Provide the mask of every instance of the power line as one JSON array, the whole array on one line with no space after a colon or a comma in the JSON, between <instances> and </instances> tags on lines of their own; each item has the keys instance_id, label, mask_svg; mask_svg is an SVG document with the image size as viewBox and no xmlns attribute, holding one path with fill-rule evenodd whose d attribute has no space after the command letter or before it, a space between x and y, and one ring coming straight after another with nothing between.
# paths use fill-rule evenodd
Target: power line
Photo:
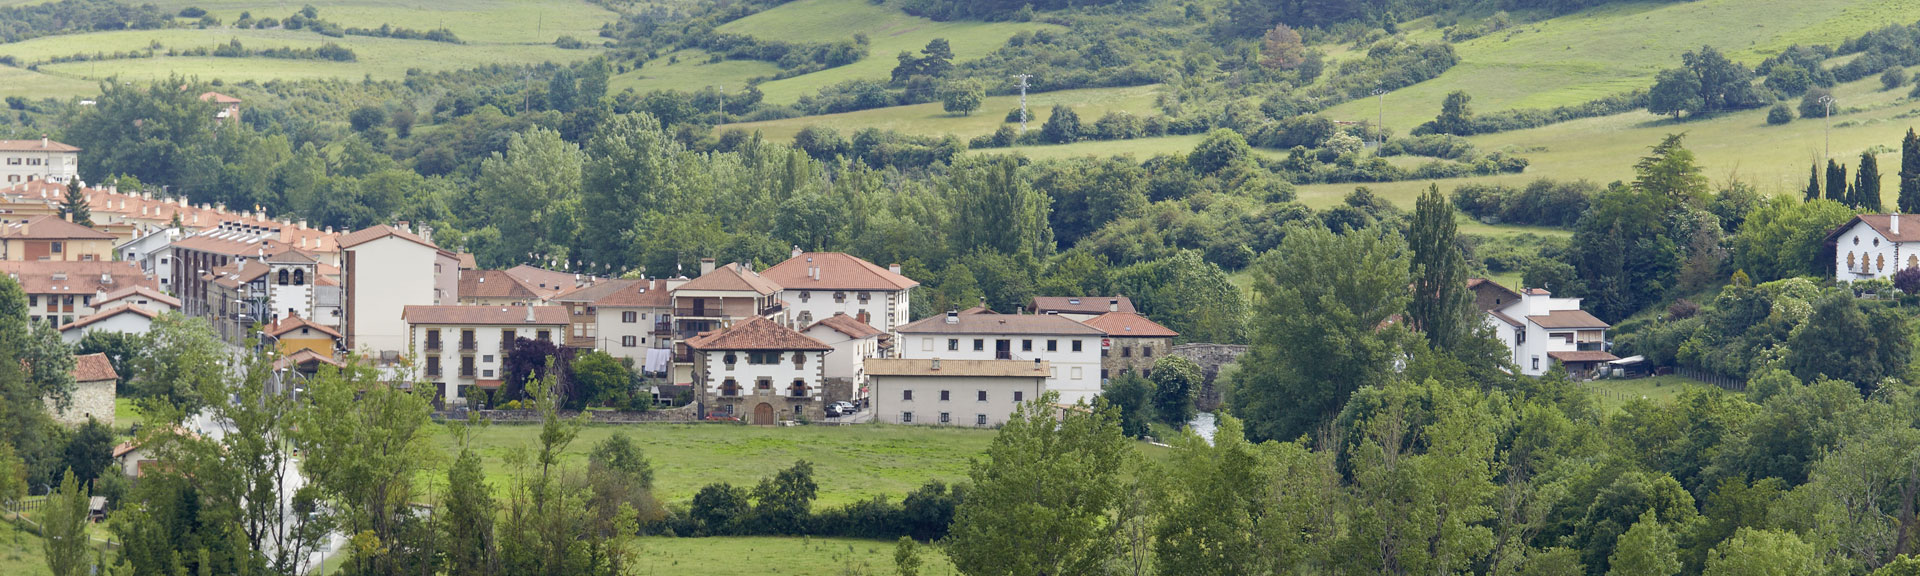
<instances>
[{"instance_id":1,"label":"power line","mask_svg":"<svg viewBox=\"0 0 1920 576\"><path fill-rule=\"evenodd\" d=\"M1033 76L1030 74L1018 74L1013 76L1020 80L1020 107L1021 131L1024 132L1028 130L1027 93L1029 86L1028 80Z\"/></svg>"}]
</instances>

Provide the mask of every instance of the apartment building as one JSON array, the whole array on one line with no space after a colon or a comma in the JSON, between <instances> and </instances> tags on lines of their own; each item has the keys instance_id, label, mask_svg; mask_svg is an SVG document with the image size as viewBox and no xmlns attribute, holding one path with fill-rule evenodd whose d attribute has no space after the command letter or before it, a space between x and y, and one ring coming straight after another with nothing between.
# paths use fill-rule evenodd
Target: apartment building
<instances>
[{"instance_id":1,"label":"apartment building","mask_svg":"<svg viewBox=\"0 0 1920 576\"><path fill-rule=\"evenodd\" d=\"M437 406L468 406L470 397L491 406L490 399L481 393L498 389L505 379L502 367L517 338L544 340L558 344L568 324L565 308L556 306L475 306L409 305L403 307L398 319L405 325L406 353L413 358L414 378L435 386L434 399Z\"/></svg>"},{"instance_id":2,"label":"apartment building","mask_svg":"<svg viewBox=\"0 0 1920 576\"><path fill-rule=\"evenodd\" d=\"M908 359L1045 361L1048 365L1047 389L1060 392L1060 402L1069 404L1099 396L1101 392L1099 347L1105 332L1060 315L998 314L989 312L970 314L951 311L945 315L928 318L900 327L895 348L898 357Z\"/></svg>"},{"instance_id":3,"label":"apartment building","mask_svg":"<svg viewBox=\"0 0 1920 576\"><path fill-rule=\"evenodd\" d=\"M383 361L396 361L408 350L413 340L403 314L408 307L452 305L456 299L459 261L456 254L440 249L430 240L402 226L380 225L341 236L339 242L344 253L341 280L344 292L342 332L350 349L375 355Z\"/></svg>"},{"instance_id":4,"label":"apartment building","mask_svg":"<svg viewBox=\"0 0 1920 576\"><path fill-rule=\"evenodd\" d=\"M11 184L39 181L48 181L63 183L77 177L79 148L50 140L44 137L38 140L0 140L0 183Z\"/></svg>"},{"instance_id":5,"label":"apartment building","mask_svg":"<svg viewBox=\"0 0 1920 576\"><path fill-rule=\"evenodd\" d=\"M28 296L30 320L51 322L56 326L64 326L93 315L101 310L95 305L106 295L135 285L157 290L157 283L133 263L102 261L0 261L0 274L6 274L19 283Z\"/></svg>"},{"instance_id":6,"label":"apartment building","mask_svg":"<svg viewBox=\"0 0 1920 576\"><path fill-rule=\"evenodd\" d=\"M0 260L16 261L113 261L115 236L51 215L40 215L12 221L0 217Z\"/></svg>"},{"instance_id":7,"label":"apartment building","mask_svg":"<svg viewBox=\"0 0 1920 576\"><path fill-rule=\"evenodd\" d=\"M783 288L781 300L787 309L791 327L802 328L838 314L854 318L882 332L890 332L909 321L911 292L919 283L902 275L898 265L884 268L852 255L834 252L804 252L795 247L789 259L768 269L761 274Z\"/></svg>"}]
</instances>

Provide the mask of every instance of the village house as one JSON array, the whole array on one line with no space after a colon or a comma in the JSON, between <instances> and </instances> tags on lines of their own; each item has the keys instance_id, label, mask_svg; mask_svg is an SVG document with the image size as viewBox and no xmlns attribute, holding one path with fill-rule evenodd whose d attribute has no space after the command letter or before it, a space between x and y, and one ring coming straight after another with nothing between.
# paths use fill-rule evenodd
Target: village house
<instances>
[{"instance_id":1,"label":"village house","mask_svg":"<svg viewBox=\"0 0 1920 576\"><path fill-rule=\"evenodd\" d=\"M344 252L341 282L343 287L344 317L342 333L350 350L370 353L384 362L395 362L414 342L402 313L408 308L449 305L457 298L458 256L431 243L430 236L415 235L409 227L380 225L341 236L339 243Z\"/></svg>"},{"instance_id":2,"label":"village house","mask_svg":"<svg viewBox=\"0 0 1920 576\"><path fill-rule=\"evenodd\" d=\"M825 358L826 399L828 403L844 401L859 405L868 397L867 378L864 367L867 360L885 357L885 346L890 345L893 336L844 313L837 313L802 329L802 333L833 348Z\"/></svg>"},{"instance_id":3,"label":"village house","mask_svg":"<svg viewBox=\"0 0 1920 576\"><path fill-rule=\"evenodd\" d=\"M702 259L700 276L671 289L673 334L675 342L673 381L677 383L693 382L695 363L692 351L684 343L703 333L720 330L749 318L767 318L785 326L787 322L782 300L782 287L740 263L732 263L715 269L713 259Z\"/></svg>"},{"instance_id":4,"label":"village house","mask_svg":"<svg viewBox=\"0 0 1920 576\"><path fill-rule=\"evenodd\" d=\"M36 181L47 181L63 183L77 177L79 148L43 138L36 140L0 140L0 183L13 184Z\"/></svg>"},{"instance_id":5,"label":"village house","mask_svg":"<svg viewBox=\"0 0 1920 576\"><path fill-rule=\"evenodd\" d=\"M899 328L895 349L898 357L913 359L1046 361L1050 369L1046 389L1060 392L1061 402L1070 403L1092 399L1101 393L1099 348L1105 332L1060 315L974 313L970 315L951 310L945 315L923 319Z\"/></svg>"},{"instance_id":6,"label":"village house","mask_svg":"<svg viewBox=\"0 0 1920 576\"><path fill-rule=\"evenodd\" d=\"M132 263L104 261L0 261L0 274L8 275L19 283L28 298L30 320L52 322L56 327L68 325L99 312L96 302L106 295L132 286L144 286L150 289L157 288L157 283Z\"/></svg>"},{"instance_id":7,"label":"village house","mask_svg":"<svg viewBox=\"0 0 1920 576\"><path fill-rule=\"evenodd\" d=\"M274 323L263 327L263 339L273 343L282 356L292 356L304 350L332 358L342 347L343 338L340 333L329 327L309 322L299 315L290 315L279 319Z\"/></svg>"},{"instance_id":8,"label":"village house","mask_svg":"<svg viewBox=\"0 0 1920 576\"><path fill-rule=\"evenodd\" d=\"M750 316L723 329L692 337L684 343L693 353L694 385L699 392L706 414L737 417L757 425L773 425L780 421L801 420L819 420L825 418L824 403L825 354L833 348L767 318Z\"/></svg>"},{"instance_id":9,"label":"village house","mask_svg":"<svg viewBox=\"0 0 1920 576\"><path fill-rule=\"evenodd\" d=\"M609 279L553 297L552 302L567 308L570 320L567 345L575 348L600 350L618 358L630 360L645 373L663 375L671 370L672 328L672 287L683 282L654 279Z\"/></svg>"},{"instance_id":10,"label":"village house","mask_svg":"<svg viewBox=\"0 0 1920 576\"><path fill-rule=\"evenodd\" d=\"M181 307L181 301L148 285L133 285L103 294L95 299L94 304L97 308L105 308L122 304L134 305L157 313L161 312L178 311Z\"/></svg>"},{"instance_id":11,"label":"village house","mask_svg":"<svg viewBox=\"0 0 1920 576\"><path fill-rule=\"evenodd\" d=\"M1038 398L1045 392L1053 367L1044 361L931 359L886 359L868 360L867 371L872 392L872 408L876 421L896 424L995 427L1005 424L1019 405Z\"/></svg>"},{"instance_id":12,"label":"village house","mask_svg":"<svg viewBox=\"0 0 1920 576\"><path fill-rule=\"evenodd\" d=\"M113 261L115 236L49 214L6 222L0 226L0 260L16 261Z\"/></svg>"},{"instance_id":13,"label":"village house","mask_svg":"<svg viewBox=\"0 0 1920 576\"><path fill-rule=\"evenodd\" d=\"M216 92L207 92L197 96L200 101L214 103L218 108L215 114L215 122L223 122L228 120L239 121L241 109L242 99Z\"/></svg>"},{"instance_id":14,"label":"village house","mask_svg":"<svg viewBox=\"0 0 1920 576\"><path fill-rule=\"evenodd\" d=\"M119 377L105 353L73 356L75 365L71 372L76 384L65 409L61 408L54 398L45 398L44 402L54 421L70 427L76 427L85 423L91 418L110 427L115 423L116 384Z\"/></svg>"},{"instance_id":15,"label":"village house","mask_svg":"<svg viewBox=\"0 0 1920 576\"><path fill-rule=\"evenodd\" d=\"M450 306L410 305L404 307L399 317L406 327L407 352L413 359L414 378L435 386L434 401L436 406L467 406L470 398L484 400L475 390L496 390L504 381L503 365L517 338L536 339L558 344L568 324L565 309L557 306Z\"/></svg>"},{"instance_id":16,"label":"village house","mask_svg":"<svg viewBox=\"0 0 1920 576\"><path fill-rule=\"evenodd\" d=\"M1101 377L1103 381L1120 374L1130 372L1149 377L1155 362L1171 350L1174 338L1178 337L1178 333L1137 313L1121 311L1116 299L1109 302L1110 312L1082 322L1105 333L1101 353L1102 362Z\"/></svg>"},{"instance_id":17,"label":"village house","mask_svg":"<svg viewBox=\"0 0 1920 576\"><path fill-rule=\"evenodd\" d=\"M1842 281L1877 279L1889 279L1900 269L1920 267L1920 216L1895 214L1862 214L1856 216L1830 233L1826 239L1826 246L1833 251L1835 279Z\"/></svg>"},{"instance_id":18,"label":"village house","mask_svg":"<svg viewBox=\"0 0 1920 576\"><path fill-rule=\"evenodd\" d=\"M789 259L764 271L761 275L783 288L782 298L792 327L803 328L837 314L844 314L883 332L890 332L910 319L911 292L919 283L902 275L898 265L884 268L852 255L834 252L804 252L795 247Z\"/></svg>"},{"instance_id":19,"label":"village house","mask_svg":"<svg viewBox=\"0 0 1920 576\"><path fill-rule=\"evenodd\" d=\"M1469 287L1488 324L1494 328L1498 339L1510 349L1512 362L1527 376L1542 376L1556 363L1564 365L1569 373L1577 378L1592 377L1609 362L1619 358L1606 351L1606 331L1610 325L1580 309L1580 298L1556 298L1544 289L1532 288L1518 293L1487 279L1469 279Z\"/></svg>"},{"instance_id":20,"label":"village house","mask_svg":"<svg viewBox=\"0 0 1920 576\"><path fill-rule=\"evenodd\" d=\"M1036 296L1032 302L1033 314L1056 314L1077 321L1084 322L1097 316L1111 312L1138 313L1130 298L1123 296L1056 297Z\"/></svg>"}]
</instances>

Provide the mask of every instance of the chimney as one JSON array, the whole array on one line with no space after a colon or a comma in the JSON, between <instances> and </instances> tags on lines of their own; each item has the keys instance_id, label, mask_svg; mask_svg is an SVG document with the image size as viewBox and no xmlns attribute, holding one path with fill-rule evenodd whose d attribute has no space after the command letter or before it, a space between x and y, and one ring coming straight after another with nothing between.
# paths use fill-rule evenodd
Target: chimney
<instances>
[{"instance_id":1,"label":"chimney","mask_svg":"<svg viewBox=\"0 0 1920 576\"><path fill-rule=\"evenodd\" d=\"M1900 214L1896 208L1891 217L1891 225L1890 223L1891 234L1896 236L1900 233L1899 226L1899 220Z\"/></svg>"},{"instance_id":2,"label":"chimney","mask_svg":"<svg viewBox=\"0 0 1920 576\"><path fill-rule=\"evenodd\" d=\"M958 320L958 310L949 310L946 316L945 322L948 324L957 324Z\"/></svg>"},{"instance_id":3,"label":"chimney","mask_svg":"<svg viewBox=\"0 0 1920 576\"><path fill-rule=\"evenodd\" d=\"M713 271L715 266L715 262L713 258L702 258L700 261L700 268L701 276L705 276Z\"/></svg>"},{"instance_id":4,"label":"chimney","mask_svg":"<svg viewBox=\"0 0 1920 576\"><path fill-rule=\"evenodd\" d=\"M50 140L47 135L43 134L42 143L42 148L45 149L50 148Z\"/></svg>"},{"instance_id":5,"label":"chimney","mask_svg":"<svg viewBox=\"0 0 1920 576\"><path fill-rule=\"evenodd\" d=\"M795 258L799 258L804 252L798 245L793 245L790 257Z\"/></svg>"},{"instance_id":6,"label":"chimney","mask_svg":"<svg viewBox=\"0 0 1920 576\"><path fill-rule=\"evenodd\" d=\"M395 225L399 229L408 233L412 233L412 229L410 221L397 221Z\"/></svg>"},{"instance_id":7,"label":"chimney","mask_svg":"<svg viewBox=\"0 0 1920 576\"><path fill-rule=\"evenodd\" d=\"M898 263L892 263L888 268L891 273L898 275L902 274L902 266Z\"/></svg>"},{"instance_id":8,"label":"chimney","mask_svg":"<svg viewBox=\"0 0 1920 576\"><path fill-rule=\"evenodd\" d=\"M525 321L530 324L536 322L535 311L534 306L530 305L526 307L527 309L527 313Z\"/></svg>"},{"instance_id":9,"label":"chimney","mask_svg":"<svg viewBox=\"0 0 1920 576\"><path fill-rule=\"evenodd\" d=\"M1116 298L1110 299L1109 306L1109 312L1117 312L1119 307L1119 300Z\"/></svg>"}]
</instances>

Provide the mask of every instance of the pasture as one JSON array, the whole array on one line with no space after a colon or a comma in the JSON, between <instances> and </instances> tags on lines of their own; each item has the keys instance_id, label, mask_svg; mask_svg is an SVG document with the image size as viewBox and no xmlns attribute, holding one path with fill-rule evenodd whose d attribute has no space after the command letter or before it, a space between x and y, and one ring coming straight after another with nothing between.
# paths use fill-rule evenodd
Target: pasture
<instances>
[{"instance_id":1,"label":"pasture","mask_svg":"<svg viewBox=\"0 0 1920 576\"><path fill-rule=\"evenodd\" d=\"M837 538L776 537L713 537L709 538L646 538L639 541L636 573L651 576L756 576L776 574L805 575L854 574L893 574L895 542ZM927 576L948 576L957 574L951 563L938 549L922 546L920 557L923 562L920 574Z\"/></svg>"}]
</instances>

